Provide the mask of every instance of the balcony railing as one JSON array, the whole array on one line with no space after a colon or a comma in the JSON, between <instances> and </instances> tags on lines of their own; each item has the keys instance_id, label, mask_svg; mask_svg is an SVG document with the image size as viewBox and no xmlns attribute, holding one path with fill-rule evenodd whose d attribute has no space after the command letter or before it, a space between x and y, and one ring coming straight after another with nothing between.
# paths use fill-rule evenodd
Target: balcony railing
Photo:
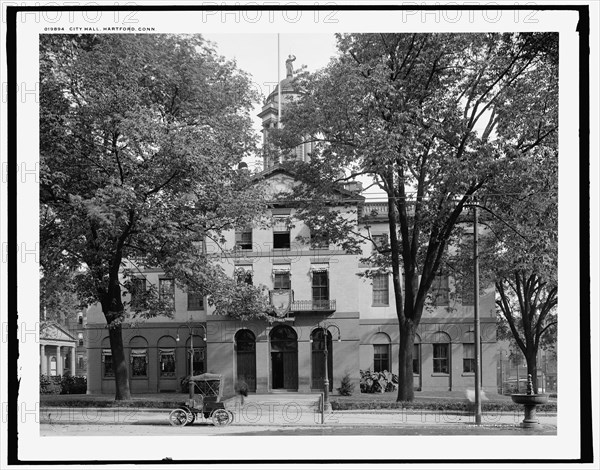
<instances>
[{"instance_id":1,"label":"balcony railing","mask_svg":"<svg viewBox=\"0 0 600 470\"><path fill-rule=\"evenodd\" d=\"M334 312L336 309L336 300L301 300L292 302L290 312Z\"/></svg>"}]
</instances>

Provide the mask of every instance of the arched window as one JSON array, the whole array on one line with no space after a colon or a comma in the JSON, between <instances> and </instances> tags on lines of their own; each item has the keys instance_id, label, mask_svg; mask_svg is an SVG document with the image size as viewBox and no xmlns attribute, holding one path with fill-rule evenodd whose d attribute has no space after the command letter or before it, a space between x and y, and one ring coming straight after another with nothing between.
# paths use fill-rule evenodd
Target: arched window
<instances>
[{"instance_id":1,"label":"arched window","mask_svg":"<svg viewBox=\"0 0 600 470\"><path fill-rule=\"evenodd\" d=\"M391 371L391 346L390 348L391 341L389 336L385 333L380 332L374 335L372 342L373 344L373 368L374 372Z\"/></svg>"},{"instance_id":2,"label":"arched window","mask_svg":"<svg viewBox=\"0 0 600 470\"><path fill-rule=\"evenodd\" d=\"M163 336L158 340L159 368L159 373L160 377L169 378L175 377L176 373L176 340L170 336Z\"/></svg>"},{"instance_id":3,"label":"arched window","mask_svg":"<svg viewBox=\"0 0 600 470\"><path fill-rule=\"evenodd\" d=\"M141 336L135 336L130 341L130 357L132 377L148 377L148 351L147 342L145 338Z\"/></svg>"},{"instance_id":4,"label":"arched window","mask_svg":"<svg viewBox=\"0 0 600 470\"><path fill-rule=\"evenodd\" d=\"M444 332L437 332L432 336L433 350L433 373L448 374L450 373L450 338L448 334Z\"/></svg>"}]
</instances>

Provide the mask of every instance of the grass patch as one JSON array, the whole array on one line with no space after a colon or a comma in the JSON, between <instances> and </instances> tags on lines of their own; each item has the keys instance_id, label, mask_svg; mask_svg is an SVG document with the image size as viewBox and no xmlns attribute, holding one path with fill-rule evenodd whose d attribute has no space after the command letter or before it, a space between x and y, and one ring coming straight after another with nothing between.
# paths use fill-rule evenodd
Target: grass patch
<instances>
[{"instance_id":1,"label":"grass patch","mask_svg":"<svg viewBox=\"0 0 600 470\"><path fill-rule=\"evenodd\" d=\"M386 409L410 410L474 412L474 404L466 400L418 400L410 402L398 402L394 400L352 400L346 399L342 400L337 397L330 400L332 409L340 411L349 410L363 410ZM523 406L509 401L490 401L482 402L482 411L493 412L517 412L523 410ZM556 403L546 403L548 404L538 406L537 410L541 412L557 412L557 407Z\"/></svg>"}]
</instances>

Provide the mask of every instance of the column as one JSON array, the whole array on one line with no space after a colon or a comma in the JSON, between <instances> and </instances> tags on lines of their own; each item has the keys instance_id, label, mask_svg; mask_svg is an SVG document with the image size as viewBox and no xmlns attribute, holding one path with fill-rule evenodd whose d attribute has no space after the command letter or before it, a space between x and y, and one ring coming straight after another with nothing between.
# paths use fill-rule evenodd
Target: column
<instances>
[{"instance_id":1,"label":"column","mask_svg":"<svg viewBox=\"0 0 600 470\"><path fill-rule=\"evenodd\" d=\"M48 362L47 358L45 354L45 345L41 344L43 345L40 345L40 358L41 374L47 375L48 373Z\"/></svg>"},{"instance_id":2,"label":"column","mask_svg":"<svg viewBox=\"0 0 600 470\"><path fill-rule=\"evenodd\" d=\"M74 376L76 375L76 349L73 345L73 347L71 347L71 359L70 363L71 365L70 367L71 371L71 375Z\"/></svg>"},{"instance_id":3,"label":"column","mask_svg":"<svg viewBox=\"0 0 600 470\"><path fill-rule=\"evenodd\" d=\"M52 370L51 367L51 357L52 357L51 353L46 356L46 363L47 363L46 367L48 375L51 375Z\"/></svg>"},{"instance_id":4,"label":"column","mask_svg":"<svg viewBox=\"0 0 600 470\"><path fill-rule=\"evenodd\" d=\"M63 375L63 361L61 355L61 346L56 346L56 355L57 373L58 377Z\"/></svg>"}]
</instances>

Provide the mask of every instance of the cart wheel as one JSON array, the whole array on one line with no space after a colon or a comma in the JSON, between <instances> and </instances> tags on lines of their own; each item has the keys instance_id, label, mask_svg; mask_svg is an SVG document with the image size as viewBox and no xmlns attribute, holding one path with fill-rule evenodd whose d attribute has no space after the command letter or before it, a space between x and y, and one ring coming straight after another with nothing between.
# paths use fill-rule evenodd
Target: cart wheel
<instances>
[{"instance_id":1,"label":"cart wheel","mask_svg":"<svg viewBox=\"0 0 600 470\"><path fill-rule=\"evenodd\" d=\"M183 405L181 409L186 412L187 422L186 424L192 424L194 423L196 418L196 414L188 407Z\"/></svg>"},{"instance_id":2,"label":"cart wheel","mask_svg":"<svg viewBox=\"0 0 600 470\"><path fill-rule=\"evenodd\" d=\"M181 409L176 409L170 412L169 421L172 426L182 427L186 425L188 421L188 415L185 410Z\"/></svg>"},{"instance_id":3,"label":"cart wheel","mask_svg":"<svg viewBox=\"0 0 600 470\"><path fill-rule=\"evenodd\" d=\"M230 424L233 420L233 415L228 411L224 409L217 409L212 412L211 417L212 422L216 426L224 426Z\"/></svg>"}]
</instances>

